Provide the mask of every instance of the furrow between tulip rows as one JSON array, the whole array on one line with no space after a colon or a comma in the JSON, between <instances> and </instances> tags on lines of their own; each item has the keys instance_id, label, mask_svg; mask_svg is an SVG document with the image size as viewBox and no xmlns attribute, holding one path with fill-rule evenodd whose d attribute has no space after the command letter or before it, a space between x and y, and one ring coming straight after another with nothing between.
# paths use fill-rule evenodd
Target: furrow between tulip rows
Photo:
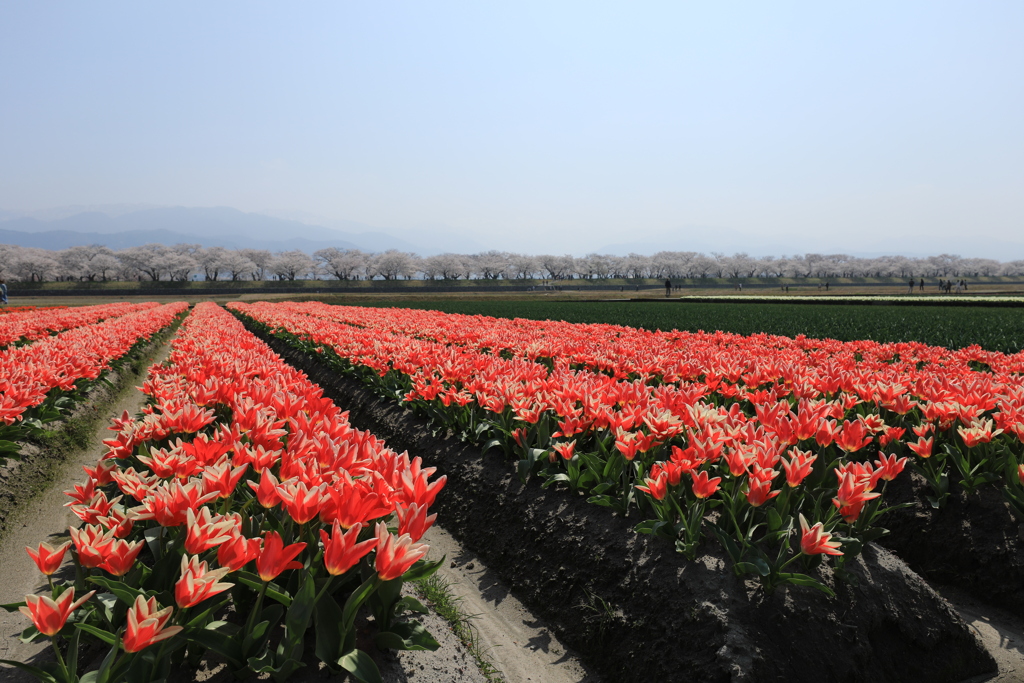
<instances>
[{"instance_id":1,"label":"furrow between tulip rows","mask_svg":"<svg viewBox=\"0 0 1024 683\"><path fill-rule=\"evenodd\" d=\"M907 465L928 483L930 504L940 509L952 495L968 494L995 485L1019 519L1024 520L1024 354L1009 356L973 348L954 351L917 344L889 344L721 334L654 333L618 327L493 319L394 309L379 310L307 304L233 303L229 307L307 351L318 353L340 372L353 374L470 441L503 449L523 478L538 476L548 485L563 486L623 515L640 518L635 530L665 538L691 559L709 538L722 543L737 574L756 576L767 590L789 582L831 592L851 559L886 532L884 520L895 512L885 491Z\"/></svg>"},{"instance_id":2,"label":"furrow between tulip rows","mask_svg":"<svg viewBox=\"0 0 1024 683\"><path fill-rule=\"evenodd\" d=\"M100 681L148 681L166 678L172 667L210 657L222 661L238 676L268 674L281 681L303 666L307 640L315 635L315 655L334 672L347 671L360 681L379 681L373 658L356 644L357 618L369 618L373 642L380 649L434 649L437 643L412 616L425 609L416 599L400 595L403 582L428 576L439 564L425 562L426 546L417 542L436 519L427 512L445 482L417 460L395 452L370 433L354 429L336 405L219 306L199 303L175 336L168 362L153 366L143 386L148 402L140 418L125 414L114 420L106 454L70 492L72 510L85 524L71 531L71 541L56 548L44 543L29 551L41 572L52 578L50 595L28 597L20 608L33 622L25 637L67 639L74 653L82 636L104 642L111 650L93 676ZM57 665L49 672L59 680L76 681L76 668L57 652ZM75 578L60 582L54 576L70 546Z\"/></svg>"},{"instance_id":3,"label":"furrow between tulip rows","mask_svg":"<svg viewBox=\"0 0 1024 683\"><path fill-rule=\"evenodd\" d=\"M66 416L84 396L89 387L136 346L167 326L189 306L184 301L170 304L117 304L105 307L95 307L78 318L79 325L21 347L8 347L0 352L0 465L19 455L22 440L42 434L44 424ZM66 316L61 319L69 323L75 316ZM52 311L47 310L39 314L44 317Z\"/></svg>"}]
</instances>

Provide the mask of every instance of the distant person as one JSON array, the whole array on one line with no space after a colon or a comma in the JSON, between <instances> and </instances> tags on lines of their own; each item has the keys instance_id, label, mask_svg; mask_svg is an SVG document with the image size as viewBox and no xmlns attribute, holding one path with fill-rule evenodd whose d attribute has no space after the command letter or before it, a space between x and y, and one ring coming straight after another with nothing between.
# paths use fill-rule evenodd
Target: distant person
<instances>
[{"instance_id":1,"label":"distant person","mask_svg":"<svg viewBox=\"0 0 1024 683\"><path fill-rule=\"evenodd\" d=\"M825 284L825 291L827 292L829 289L829 282L826 281Z\"/></svg>"},{"instance_id":2,"label":"distant person","mask_svg":"<svg viewBox=\"0 0 1024 683\"><path fill-rule=\"evenodd\" d=\"M0 278L0 304L4 305L8 304L8 293L6 284L4 279Z\"/></svg>"},{"instance_id":3,"label":"distant person","mask_svg":"<svg viewBox=\"0 0 1024 683\"><path fill-rule=\"evenodd\" d=\"M957 294L961 294L962 290L962 280L958 280L956 284L956 289L955 293Z\"/></svg>"},{"instance_id":4,"label":"distant person","mask_svg":"<svg viewBox=\"0 0 1024 683\"><path fill-rule=\"evenodd\" d=\"M915 285L916 284L915 279L912 278L909 280L908 293L913 293Z\"/></svg>"},{"instance_id":5,"label":"distant person","mask_svg":"<svg viewBox=\"0 0 1024 683\"><path fill-rule=\"evenodd\" d=\"M670 297L672 286L671 280L666 278L665 283L665 297L668 298Z\"/></svg>"},{"instance_id":6,"label":"distant person","mask_svg":"<svg viewBox=\"0 0 1024 683\"><path fill-rule=\"evenodd\" d=\"M966 279L964 279L963 282L963 288L965 292L968 288Z\"/></svg>"},{"instance_id":7,"label":"distant person","mask_svg":"<svg viewBox=\"0 0 1024 683\"><path fill-rule=\"evenodd\" d=\"M924 281L923 276L920 280L919 291L924 291Z\"/></svg>"}]
</instances>

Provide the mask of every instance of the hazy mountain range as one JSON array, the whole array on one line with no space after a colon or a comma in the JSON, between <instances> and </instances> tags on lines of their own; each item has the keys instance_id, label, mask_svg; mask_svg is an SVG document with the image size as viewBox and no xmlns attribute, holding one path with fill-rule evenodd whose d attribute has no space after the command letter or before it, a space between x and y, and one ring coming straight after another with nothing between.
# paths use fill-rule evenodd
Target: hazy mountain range
<instances>
[{"instance_id":1,"label":"hazy mountain range","mask_svg":"<svg viewBox=\"0 0 1024 683\"><path fill-rule=\"evenodd\" d=\"M0 209L0 243L57 250L80 245L100 244L116 249L153 243L172 245L178 243L199 243L206 247L257 248L279 251L298 249L310 253L321 248L334 247L377 252L394 249L428 255L450 251L483 250L476 243L459 236L431 234L430 243L415 243L357 222L344 220L345 230L280 217L244 212L232 208L150 207L92 207L78 212L69 207L26 216Z\"/></svg>"},{"instance_id":2,"label":"hazy mountain range","mask_svg":"<svg viewBox=\"0 0 1024 683\"><path fill-rule=\"evenodd\" d=\"M477 241L466 232L442 225L423 225L412 231L380 228L353 221L332 219L301 212L279 212L247 213L231 208L164 207L137 205L71 206L24 213L0 209L0 243L57 250L80 245L100 244L116 249L147 244L199 243L206 247L255 248L282 251L297 249L310 253L330 246L374 252L396 249L425 256L448 252L464 254L479 253L495 247L483 234ZM856 236L825 233L812 239L786 235L749 235L716 226L683 226L675 230L654 233L623 230L623 241L586 248L575 256L591 253L622 255L637 253L650 255L662 251L724 252L729 255L741 251L755 257L818 253L841 253L863 258L900 254L910 257L924 257L945 253L1010 261L1024 258L1024 242L1014 239L988 240L947 240L894 236L882 247L857 241Z\"/></svg>"}]
</instances>

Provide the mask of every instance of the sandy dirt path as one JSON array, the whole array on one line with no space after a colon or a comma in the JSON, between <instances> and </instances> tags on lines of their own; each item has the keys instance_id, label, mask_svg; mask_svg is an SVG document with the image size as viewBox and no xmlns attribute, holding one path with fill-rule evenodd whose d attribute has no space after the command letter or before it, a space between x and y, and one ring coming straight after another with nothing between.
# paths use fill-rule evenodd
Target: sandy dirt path
<instances>
[{"instance_id":1,"label":"sandy dirt path","mask_svg":"<svg viewBox=\"0 0 1024 683\"><path fill-rule=\"evenodd\" d=\"M1010 613L980 602L961 590L945 586L933 585L936 591L950 602L968 624L977 634L986 648L995 659L999 668L996 675L988 677L979 677L963 683L1019 683L1024 682L1024 619Z\"/></svg>"},{"instance_id":2,"label":"sandy dirt path","mask_svg":"<svg viewBox=\"0 0 1024 683\"><path fill-rule=\"evenodd\" d=\"M422 540L430 545L429 558L435 560L445 555L447 561L438 573L449 582L452 593L460 599L463 612L474 616L472 623L478 634L484 652L509 683L596 683L599 679L586 669L574 654L561 644L553 632L520 603L507 586L472 553L465 549L444 529L434 525Z\"/></svg>"}]
</instances>

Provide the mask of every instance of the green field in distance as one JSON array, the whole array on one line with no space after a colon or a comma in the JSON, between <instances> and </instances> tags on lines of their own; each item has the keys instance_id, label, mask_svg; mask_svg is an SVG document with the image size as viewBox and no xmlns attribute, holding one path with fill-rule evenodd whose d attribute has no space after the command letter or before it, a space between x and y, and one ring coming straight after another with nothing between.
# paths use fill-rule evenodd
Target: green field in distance
<instances>
[{"instance_id":1,"label":"green field in distance","mask_svg":"<svg viewBox=\"0 0 1024 683\"><path fill-rule=\"evenodd\" d=\"M801 334L811 337L844 340L870 339L881 342L914 341L956 349L976 344L988 350L1015 353L1024 349L1024 312L1019 308L999 308L951 306L917 306L724 303L483 300L477 301L435 299L431 300L370 302L357 304L365 305L432 309L453 313L536 319L552 319L583 323L608 323L662 330L711 331L719 330L741 334L766 333L792 337Z\"/></svg>"}]
</instances>

